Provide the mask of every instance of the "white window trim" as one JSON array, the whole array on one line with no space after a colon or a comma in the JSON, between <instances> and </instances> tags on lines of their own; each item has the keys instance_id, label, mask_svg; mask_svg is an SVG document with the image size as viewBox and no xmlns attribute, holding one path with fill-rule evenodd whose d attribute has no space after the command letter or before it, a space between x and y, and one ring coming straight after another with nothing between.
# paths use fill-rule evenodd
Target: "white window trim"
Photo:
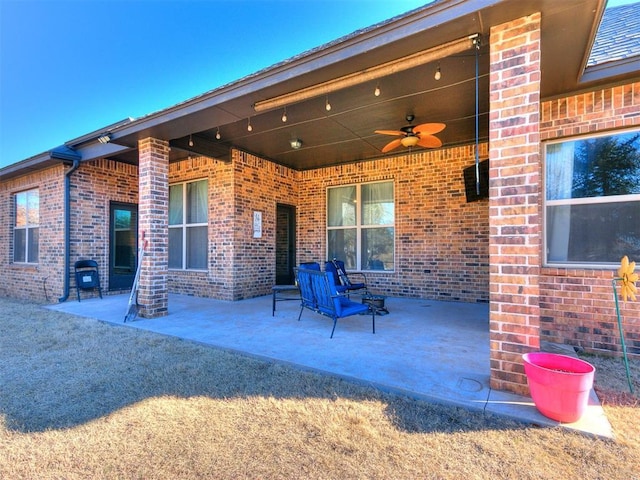
<instances>
[{"instance_id":1,"label":"white window trim","mask_svg":"<svg viewBox=\"0 0 640 480\"><path fill-rule=\"evenodd\" d=\"M182 194L182 223L180 224L168 225L169 229L182 229L182 251L181 268L171 267L167 270L174 271L207 272L208 268L202 269L186 268L187 262L187 229L191 227L199 227L206 226L208 231L209 219L208 188L209 186L207 178L199 178L190 180L172 183L168 186L183 185ZM187 184L199 182L200 181L207 181L207 222L197 223L186 223L186 217L185 208L187 204Z\"/></svg>"},{"instance_id":2,"label":"white window trim","mask_svg":"<svg viewBox=\"0 0 640 480\"><path fill-rule=\"evenodd\" d=\"M325 196L325 207L326 211L325 218L325 226L326 230L325 237L325 256L329 261L329 232L333 230L339 230L356 229L356 243L358 247L356 249L356 268L347 271L386 274L395 272L396 258L396 244L397 246L395 217L397 202L396 185L394 180L390 179L382 180L366 182L344 184L327 186ZM362 269L362 258L361 254L362 234L362 229L381 228L388 228L390 227L394 229L393 246L393 251L394 269L390 270L372 270ZM361 200L361 187L364 185L370 185L390 182L393 184L394 220L393 224L362 225ZM337 188L350 187L356 186L356 220L355 225L328 226L328 212L329 190Z\"/></svg>"},{"instance_id":3,"label":"white window trim","mask_svg":"<svg viewBox=\"0 0 640 480\"><path fill-rule=\"evenodd\" d=\"M543 147L543 157L541 190L543 201L543 209L542 213L543 217L542 245L543 251L543 267L548 268L586 269L595 270L609 270L619 265L619 262L588 263L582 262L548 262L547 228L547 207L551 206L572 205L606 204L628 202L640 202L640 194L595 197L571 199L547 200L547 148L549 145L560 144L573 141L585 140L617 135L640 133L640 128L633 128L600 132L576 136L564 137L544 142Z\"/></svg>"}]
</instances>

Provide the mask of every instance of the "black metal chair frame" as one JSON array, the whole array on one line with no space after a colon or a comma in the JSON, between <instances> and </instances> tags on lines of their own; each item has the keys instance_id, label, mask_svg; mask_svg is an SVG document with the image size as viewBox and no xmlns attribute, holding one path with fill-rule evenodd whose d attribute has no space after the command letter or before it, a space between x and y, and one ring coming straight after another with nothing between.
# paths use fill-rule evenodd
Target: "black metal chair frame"
<instances>
[{"instance_id":1,"label":"black metal chair frame","mask_svg":"<svg viewBox=\"0 0 640 480\"><path fill-rule=\"evenodd\" d=\"M97 262L93 260L78 260L74 265L77 296L78 301L81 302L80 290L97 290L99 294L100 298L102 298L102 296L99 271Z\"/></svg>"}]
</instances>

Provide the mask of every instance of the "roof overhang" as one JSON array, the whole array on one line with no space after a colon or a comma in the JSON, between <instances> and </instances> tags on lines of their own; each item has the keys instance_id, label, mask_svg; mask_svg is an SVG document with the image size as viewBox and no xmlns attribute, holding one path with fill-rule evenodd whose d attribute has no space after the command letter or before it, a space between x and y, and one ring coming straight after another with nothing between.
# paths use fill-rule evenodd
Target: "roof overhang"
<instances>
[{"instance_id":1,"label":"roof overhang","mask_svg":"<svg viewBox=\"0 0 640 480\"><path fill-rule=\"evenodd\" d=\"M581 79L580 83L582 87L586 87L603 82L610 83L620 83L633 78L637 79L639 75L638 71L640 68L640 56L631 57L587 67Z\"/></svg>"},{"instance_id":2,"label":"roof overhang","mask_svg":"<svg viewBox=\"0 0 640 480\"><path fill-rule=\"evenodd\" d=\"M60 164L71 164L75 162L79 162L82 158L80 153L74 149L66 145L61 145L52 150L17 163L0 170L0 180L4 180L31 173Z\"/></svg>"},{"instance_id":3,"label":"roof overhang","mask_svg":"<svg viewBox=\"0 0 640 480\"><path fill-rule=\"evenodd\" d=\"M539 12L542 17L542 65L541 94L545 99L581 89L581 78L606 2L602 0L441 0L345 37L169 108L110 128L110 143L102 144L90 136L71 146L81 153L83 160L105 157L128 163L138 163L137 144L141 138L153 137L169 141L171 146L170 161L176 161L191 155L203 155L223 160L229 160L231 149L238 148L299 170L384 157L380 149L391 139L373 132L377 129L398 129L406 124L406 114L415 115L415 123L444 122L448 127L438 135L445 147L473 142L475 138L475 44L469 40L479 34L481 44L478 53L479 81L479 138L488 140L489 36L493 26ZM302 139L302 147L296 150L291 147L291 139ZM442 48L453 43L464 46L453 52ZM440 65L442 78L436 81L433 74ZM592 83L606 82L607 78L593 78ZM328 99L332 104L331 112L324 108ZM280 120L286 107L287 123ZM380 97L373 94L377 85L381 91ZM414 64L408 64L414 58L423 58Z\"/></svg>"}]
</instances>

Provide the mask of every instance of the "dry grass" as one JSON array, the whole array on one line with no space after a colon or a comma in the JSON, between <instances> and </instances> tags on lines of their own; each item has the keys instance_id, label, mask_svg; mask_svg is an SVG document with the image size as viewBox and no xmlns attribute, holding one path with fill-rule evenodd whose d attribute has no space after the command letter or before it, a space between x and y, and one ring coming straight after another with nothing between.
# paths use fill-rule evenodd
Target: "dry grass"
<instances>
[{"instance_id":1,"label":"dry grass","mask_svg":"<svg viewBox=\"0 0 640 480\"><path fill-rule=\"evenodd\" d=\"M189 478L394 478L483 479L490 478L551 479L561 478L626 479L639 478L640 454L638 396L621 396L627 388L622 361L593 357L608 414L617 436L616 442L586 437L560 428L543 429L456 408L445 407L383 393L326 376L317 375L175 339L44 310L35 305L0 299L0 452L0 478L57 479L101 478L144 479ZM633 362L634 379L640 377L640 362Z\"/></svg>"}]
</instances>

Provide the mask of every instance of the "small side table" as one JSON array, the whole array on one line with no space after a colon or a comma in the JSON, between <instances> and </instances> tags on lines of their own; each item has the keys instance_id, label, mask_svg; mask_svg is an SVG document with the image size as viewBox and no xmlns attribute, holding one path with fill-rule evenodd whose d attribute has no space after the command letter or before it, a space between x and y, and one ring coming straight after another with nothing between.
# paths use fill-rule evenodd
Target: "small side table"
<instances>
[{"instance_id":1,"label":"small side table","mask_svg":"<svg viewBox=\"0 0 640 480\"><path fill-rule=\"evenodd\" d=\"M298 297L294 297L283 295L287 292L299 292L299 287L296 285L273 285L272 288L272 316L274 316L276 308L276 302L279 301L295 300L299 300L299 295Z\"/></svg>"},{"instance_id":2,"label":"small side table","mask_svg":"<svg viewBox=\"0 0 640 480\"><path fill-rule=\"evenodd\" d=\"M388 309L385 306L385 301L386 297L382 295L377 295L369 293L362 296L362 303L369 306L370 311L375 311L375 315L385 315L389 313Z\"/></svg>"}]
</instances>

